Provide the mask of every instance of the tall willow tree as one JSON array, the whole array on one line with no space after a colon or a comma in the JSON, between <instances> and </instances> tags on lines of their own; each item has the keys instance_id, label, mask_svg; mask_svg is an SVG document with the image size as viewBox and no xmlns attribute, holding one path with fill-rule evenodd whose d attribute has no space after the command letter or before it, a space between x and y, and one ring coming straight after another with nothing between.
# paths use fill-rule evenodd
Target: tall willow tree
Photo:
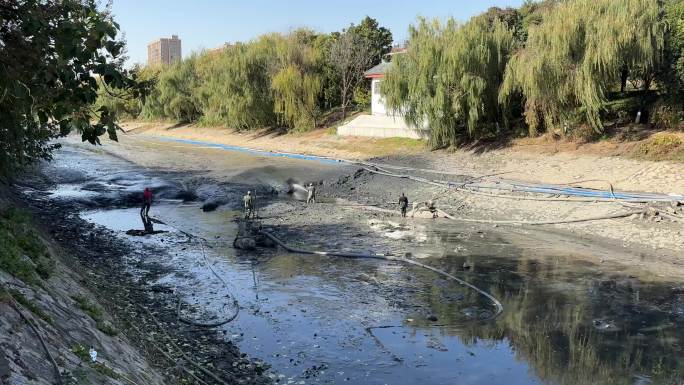
<instances>
[{"instance_id":1,"label":"tall willow tree","mask_svg":"<svg viewBox=\"0 0 684 385\"><path fill-rule=\"evenodd\" d=\"M147 99L141 115L147 118L153 118L172 119L183 123L193 122L199 119L202 113L197 96L197 89L200 84L196 69L198 57L194 55L193 56L180 62L175 63L169 67L161 69L155 89Z\"/></svg>"},{"instance_id":2,"label":"tall willow tree","mask_svg":"<svg viewBox=\"0 0 684 385\"><path fill-rule=\"evenodd\" d=\"M197 69L201 84L198 90L200 106L203 112L201 123L205 125L222 125L240 130L268 126L275 123L275 116L273 110L273 100L270 87L269 68L270 62L274 56L275 45L271 36L263 36L256 40L248 43L229 47L219 53L206 53L198 62Z\"/></svg>"},{"instance_id":3,"label":"tall willow tree","mask_svg":"<svg viewBox=\"0 0 684 385\"><path fill-rule=\"evenodd\" d=\"M652 0L573 0L559 3L552 7L546 7L540 24L531 26L525 48L516 53L509 62L499 100L505 103L518 96L521 91L525 98L525 118L532 136L544 128L564 127L577 122L577 112L581 113L580 118L599 132L603 129L600 113L607 99L607 93L619 87L625 68L641 68L641 72L650 72L658 65L664 43L665 26L661 19L661 2Z\"/></svg>"},{"instance_id":4,"label":"tall willow tree","mask_svg":"<svg viewBox=\"0 0 684 385\"><path fill-rule=\"evenodd\" d=\"M684 92L684 0L667 0L665 3L665 19L668 26L665 50L665 58L662 70L659 74L659 79L664 87L669 91L671 98L679 104L680 108L684 106L682 99Z\"/></svg>"},{"instance_id":5,"label":"tall willow tree","mask_svg":"<svg viewBox=\"0 0 684 385\"><path fill-rule=\"evenodd\" d=\"M313 32L306 30L297 30L281 38L276 39L276 58L275 71L271 81L271 87L273 92L275 112L278 116L281 123L290 128L301 130L313 128L322 111L318 103L323 86L320 68L325 57L323 50L316 49L316 36Z\"/></svg>"},{"instance_id":6,"label":"tall willow tree","mask_svg":"<svg viewBox=\"0 0 684 385\"><path fill-rule=\"evenodd\" d=\"M431 145L438 146L456 145L464 141L479 138L495 131L508 121L509 112L499 107L498 94L508 57L516 45L514 30L501 20L488 14L472 19L462 26L452 19L444 25L435 20L420 19L417 26L412 26L406 54L397 56L381 86L389 108L402 113L409 124L419 127L428 124L431 129Z\"/></svg>"}]
</instances>

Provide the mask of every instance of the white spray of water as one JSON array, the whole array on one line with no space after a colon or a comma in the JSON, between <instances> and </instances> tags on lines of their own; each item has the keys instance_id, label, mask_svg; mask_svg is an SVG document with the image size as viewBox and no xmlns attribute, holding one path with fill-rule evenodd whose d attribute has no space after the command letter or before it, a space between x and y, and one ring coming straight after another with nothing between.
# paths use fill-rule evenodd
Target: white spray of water
<instances>
[{"instance_id":1,"label":"white spray of water","mask_svg":"<svg viewBox=\"0 0 684 385\"><path fill-rule=\"evenodd\" d=\"M292 197L298 200L303 201L307 200L308 193L308 189L291 178L286 181L286 183L288 186L288 194L292 195Z\"/></svg>"}]
</instances>

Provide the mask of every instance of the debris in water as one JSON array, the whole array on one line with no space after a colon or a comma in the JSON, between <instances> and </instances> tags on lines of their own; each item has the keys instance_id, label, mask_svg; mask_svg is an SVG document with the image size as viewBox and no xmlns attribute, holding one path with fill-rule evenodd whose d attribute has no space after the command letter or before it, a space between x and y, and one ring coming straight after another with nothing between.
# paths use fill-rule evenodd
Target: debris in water
<instances>
[{"instance_id":1,"label":"debris in water","mask_svg":"<svg viewBox=\"0 0 684 385\"><path fill-rule=\"evenodd\" d=\"M595 328L600 331L604 331L608 332L619 331L620 329L615 323L613 320L601 319L594 319L592 323Z\"/></svg>"},{"instance_id":2,"label":"debris in water","mask_svg":"<svg viewBox=\"0 0 684 385\"><path fill-rule=\"evenodd\" d=\"M202 211L206 212L210 212L214 211L220 206L220 202L214 201L209 201L211 202L206 202L201 206Z\"/></svg>"},{"instance_id":3,"label":"debris in water","mask_svg":"<svg viewBox=\"0 0 684 385\"><path fill-rule=\"evenodd\" d=\"M427 341L426 345L427 347L428 348L443 352L449 351L448 350L444 344L439 340L435 337L430 337Z\"/></svg>"}]
</instances>

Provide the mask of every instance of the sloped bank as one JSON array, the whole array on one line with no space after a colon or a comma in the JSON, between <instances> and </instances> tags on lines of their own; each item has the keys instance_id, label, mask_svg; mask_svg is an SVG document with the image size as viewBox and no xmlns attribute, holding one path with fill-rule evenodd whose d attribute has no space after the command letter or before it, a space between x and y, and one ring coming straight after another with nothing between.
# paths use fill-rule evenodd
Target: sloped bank
<instances>
[{"instance_id":1,"label":"sloped bank","mask_svg":"<svg viewBox=\"0 0 684 385\"><path fill-rule=\"evenodd\" d=\"M147 275L136 281L124 268L125 260L140 252L164 252L164 250L133 250L107 233L73 215L74 207L36 199L21 200L15 192L3 187L0 196L2 259L0 271L0 373L1 384L143 384L228 383L261 384L270 381L260 375L265 370L263 364L254 362L239 352L236 346L219 340L213 331L180 326L175 313L175 296L163 288L150 288L145 285L166 272L151 265ZM40 187L42 176L31 180L33 186ZM97 352L97 362L92 362L91 349Z\"/></svg>"},{"instance_id":2,"label":"sloped bank","mask_svg":"<svg viewBox=\"0 0 684 385\"><path fill-rule=\"evenodd\" d=\"M0 196L0 299L0 383L8 384L166 384L165 380L136 349L126 335L122 334L114 325L113 319L98 302L99 295L93 294L80 284L78 275L61 262L57 246L42 236L27 214L6 199L7 191L2 189ZM95 361L91 356L91 349L96 354Z\"/></svg>"}]
</instances>

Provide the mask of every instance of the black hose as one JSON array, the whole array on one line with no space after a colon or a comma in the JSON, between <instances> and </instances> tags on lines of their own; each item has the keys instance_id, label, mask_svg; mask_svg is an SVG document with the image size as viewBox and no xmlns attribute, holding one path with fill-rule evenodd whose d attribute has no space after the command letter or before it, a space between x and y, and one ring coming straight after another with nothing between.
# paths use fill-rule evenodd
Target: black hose
<instances>
[{"instance_id":1,"label":"black hose","mask_svg":"<svg viewBox=\"0 0 684 385\"><path fill-rule=\"evenodd\" d=\"M407 258L395 256L378 254L366 254L338 252L314 251L294 248L287 245L271 233L264 231L260 231L259 234L264 235L286 250L293 253L313 255L332 256L346 258L362 258L379 259L391 261L398 261L427 269L444 276L457 282L462 285L472 289L492 302L496 310L495 314L490 318L495 318L503 312L503 306L500 301L490 294L479 288L442 270L436 268Z\"/></svg>"}]
</instances>

